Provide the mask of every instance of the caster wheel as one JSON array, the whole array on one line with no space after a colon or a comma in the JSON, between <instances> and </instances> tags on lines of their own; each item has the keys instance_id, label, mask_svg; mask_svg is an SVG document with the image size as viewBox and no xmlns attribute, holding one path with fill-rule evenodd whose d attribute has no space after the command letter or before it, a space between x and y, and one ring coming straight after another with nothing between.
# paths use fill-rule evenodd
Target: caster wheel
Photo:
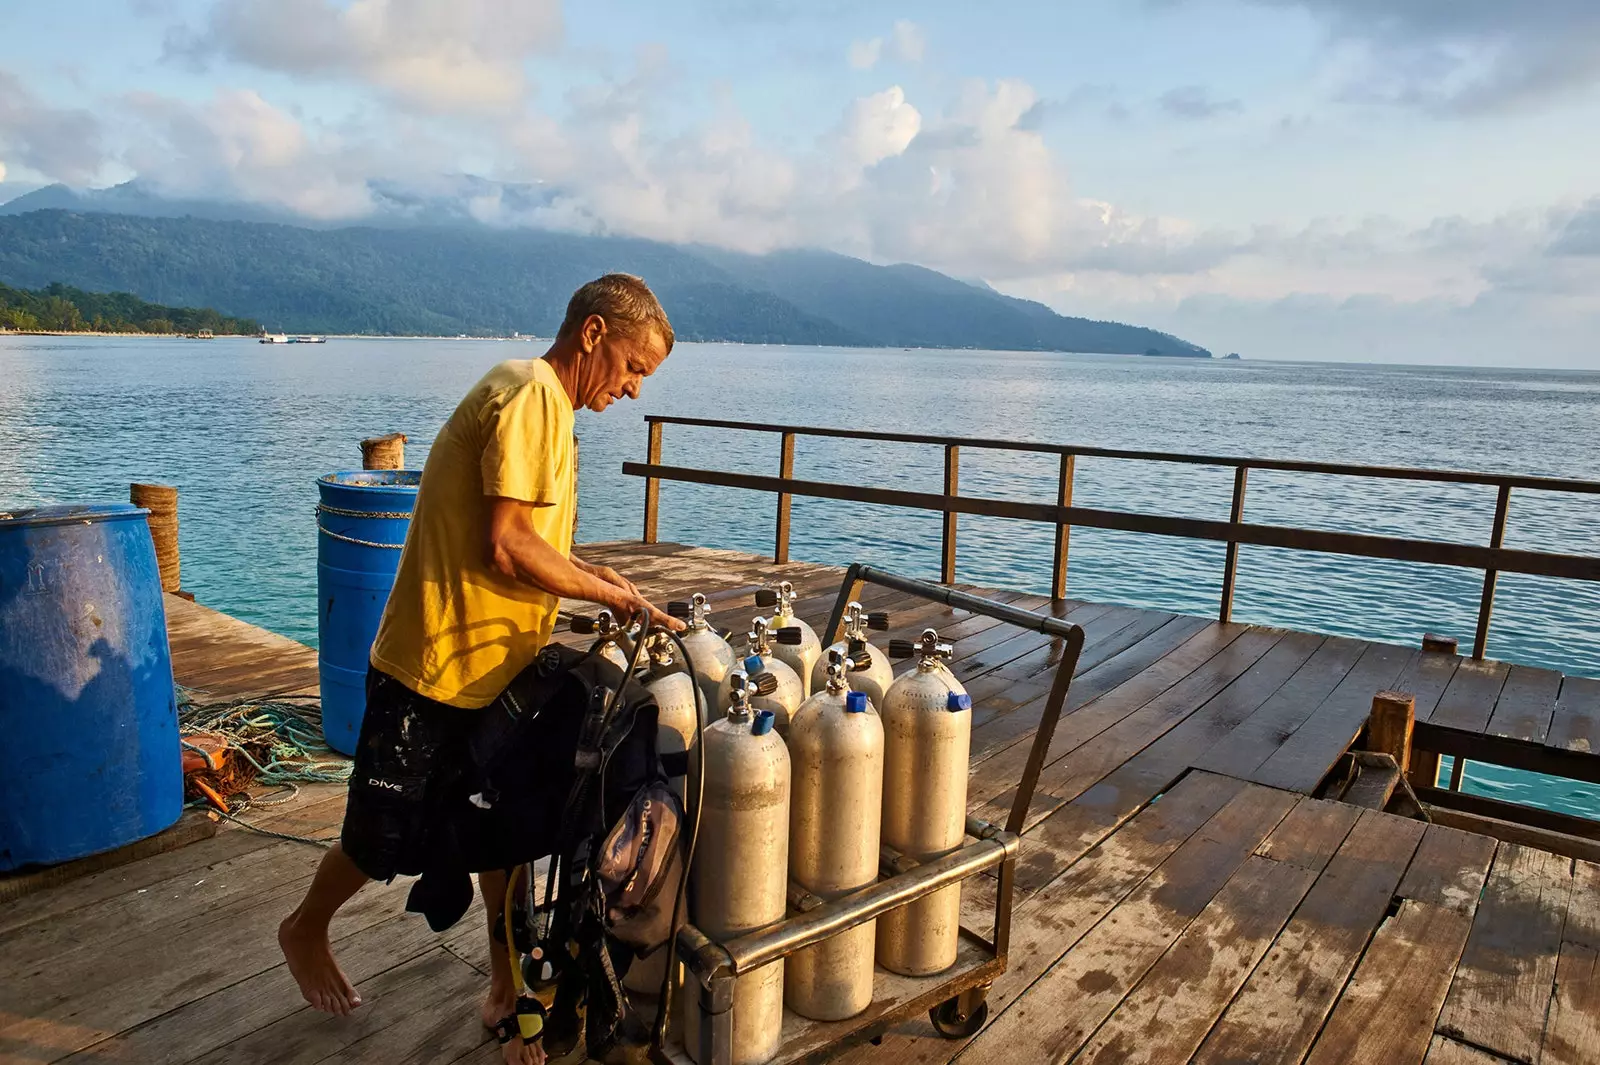
<instances>
[{"instance_id":1,"label":"caster wheel","mask_svg":"<svg viewBox=\"0 0 1600 1065\"><path fill-rule=\"evenodd\" d=\"M980 1001L975 1009L963 1019L959 1014L959 998L952 998L929 1010L929 1018L935 1029L947 1039L959 1039L969 1037L978 1031L987 1020L988 1008L986 1001Z\"/></svg>"}]
</instances>

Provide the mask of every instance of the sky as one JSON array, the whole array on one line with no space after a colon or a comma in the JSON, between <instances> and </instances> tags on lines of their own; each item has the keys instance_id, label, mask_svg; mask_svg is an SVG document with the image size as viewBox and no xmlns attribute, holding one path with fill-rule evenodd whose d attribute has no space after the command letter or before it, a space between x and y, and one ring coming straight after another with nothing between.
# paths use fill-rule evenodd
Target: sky
<instances>
[{"instance_id":1,"label":"sky","mask_svg":"<svg viewBox=\"0 0 1600 1065\"><path fill-rule=\"evenodd\" d=\"M51 181L96 188L134 179L173 196L245 200L326 221L359 221L374 211L374 187L467 196L481 221L764 250L818 246L878 262L913 262L1045 303L1062 313L1151 324L1216 350L1250 357L1600 368L1600 2L1588 0L1014 0L1010 4L740 0L587 0L0 0L0 202ZM501 184L532 187L538 195L501 195Z\"/></svg>"}]
</instances>

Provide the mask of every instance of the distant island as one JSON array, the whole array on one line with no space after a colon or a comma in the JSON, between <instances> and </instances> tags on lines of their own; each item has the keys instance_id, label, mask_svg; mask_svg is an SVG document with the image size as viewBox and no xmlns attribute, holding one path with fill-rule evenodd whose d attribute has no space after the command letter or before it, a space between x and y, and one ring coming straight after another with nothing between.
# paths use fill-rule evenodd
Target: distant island
<instances>
[{"instance_id":1,"label":"distant island","mask_svg":"<svg viewBox=\"0 0 1600 1065\"><path fill-rule=\"evenodd\" d=\"M1241 360L1242 356L1236 352L1232 352L1222 357L1226 360Z\"/></svg>"},{"instance_id":2,"label":"distant island","mask_svg":"<svg viewBox=\"0 0 1600 1065\"><path fill-rule=\"evenodd\" d=\"M1152 328L1059 315L1043 304L1004 295L987 286L907 264L881 266L831 252L794 250L753 255L700 246L681 246L637 239L486 226L468 222L329 228L193 216L162 217L160 200L139 199L137 213L115 213L124 200L109 196L80 199L76 209L26 209L50 201L44 189L0 207L0 283L35 289L58 281L88 292L130 292L161 305L217 308L222 314L267 323L289 333L460 336L553 335L572 290L601 273L620 270L646 277L667 306L679 339L763 344L1047 351L1135 355L1154 349L1167 356L1211 357L1205 348Z\"/></svg>"},{"instance_id":3,"label":"distant island","mask_svg":"<svg viewBox=\"0 0 1600 1065\"><path fill-rule=\"evenodd\" d=\"M225 316L209 308L172 307L146 302L127 292L98 293L86 291L57 282L36 291L17 289L0 284L0 329L23 332L92 332L101 333L200 334L203 330L215 335L254 335L263 331L256 321Z\"/></svg>"}]
</instances>

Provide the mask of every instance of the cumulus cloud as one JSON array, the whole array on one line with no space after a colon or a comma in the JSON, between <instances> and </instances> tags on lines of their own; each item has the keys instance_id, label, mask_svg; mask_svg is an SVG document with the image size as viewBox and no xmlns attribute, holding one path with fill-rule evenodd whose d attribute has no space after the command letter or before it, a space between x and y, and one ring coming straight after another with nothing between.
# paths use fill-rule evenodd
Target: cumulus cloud
<instances>
[{"instance_id":1,"label":"cumulus cloud","mask_svg":"<svg viewBox=\"0 0 1600 1065\"><path fill-rule=\"evenodd\" d=\"M31 171L51 180L77 185L87 184L99 176L105 161L102 125L95 116L84 110L52 107L36 99L16 76L0 69L0 162Z\"/></svg>"},{"instance_id":2,"label":"cumulus cloud","mask_svg":"<svg viewBox=\"0 0 1600 1065\"><path fill-rule=\"evenodd\" d=\"M447 5L428 0L357 0L342 6L327 0L222 0L212 11L206 29L196 35L177 30L168 44L173 51L197 58L217 53L261 68L297 75L348 79L377 86L403 105L427 111L505 110L521 101L528 91L524 60L559 43L562 28L560 0L455 0Z\"/></svg>"},{"instance_id":3,"label":"cumulus cloud","mask_svg":"<svg viewBox=\"0 0 1600 1065\"><path fill-rule=\"evenodd\" d=\"M925 34L917 24L909 20L899 20L894 23L892 37L895 53L903 61L913 63L920 62L923 58L926 46Z\"/></svg>"},{"instance_id":4,"label":"cumulus cloud","mask_svg":"<svg viewBox=\"0 0 1600 1065\"><path fill-rule=\"evenodd\" d=\"M865 71L874 68L879 60L881 55L883 44L882 38L874 38L866 40L858 40L851 43L847 52L847 60L852 69Z\"/></svg>"},{"instance_id":5,"label":"cumulus cloud","mask_svg":"<svg viewBox=\"0 0 1600 1065\"><path fill-rule=\"evenodd\" d=\"M1372 0L1252 0L1264 6L1302 9L1323 21L1335 39L1357 48L1348 94L1356 98L1416 106L1444 113L1469 114L1507 109L1600 84L1600 5L1591 0Z\"/></svg>"},{"instance_id":6,"label":"cumulus cloud","mask_svg":"<svg viewBox=\"0 0 1600 1065\"><path fill-rule=\"evenodd\" d=\"M1242 103L1236 99L1216 99L1205 87L1198 85L1186 85L1169 90L1158 99L1158 104L1162 111L1173 117L1188 120L1201 120L1242 111Z\"/></svg>"}]
</instances>

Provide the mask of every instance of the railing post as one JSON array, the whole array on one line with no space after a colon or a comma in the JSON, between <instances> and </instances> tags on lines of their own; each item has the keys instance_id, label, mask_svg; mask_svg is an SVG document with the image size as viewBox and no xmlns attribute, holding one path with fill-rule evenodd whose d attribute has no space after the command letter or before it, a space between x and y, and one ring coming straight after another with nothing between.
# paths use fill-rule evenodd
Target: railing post
<instances>
[{"instance_id":1,"label":"railing post","mask_svg":"<svg viewBox=\"0 0 1600 1065\"><path fill-rule=\"evenodd\" d=\"M1058 520L1055 539L1055 548L1052 577L1052 599L1059 600L1065 599L1071 526L1065 520ZM1061 456L1058 488L1057 505L1064 508L1072 506L1075 466L1075 454L1066 453Z\"/></svg>"},{"instance_id":2,"label":"railing post","mask_svg":"<svg viewBox=\"0 0 1600 1065\"><path fill-rule=\"evenodd\" d=\"M649 544L657 543L660 481L655 477L647 477L645 484L645 497L642 542ZM657 421L649 420L648 427L647 464L658 465L661 459L663 424Z\"/></svg>"},{"instance_id":3,"label":"railing post","mask_svg":"<svg viewBox=\"0 0 1600 1065\"><path fill-rule=\"evenodd\" d=\"M774 557L774 563L787 563L789 556L789 544L790 536L792 495L781 491L778 495ZM780 478L789 479L793 477L795 446L795 433L785 432L781 435Z\"/></svg>"},{"instance_id":4,"label":"railing post","mask_svg":"<svg viewBox=\"0 0 1600 1065\"><path fill-rule=\"evenodd\" d=\"M1484 659L1497 582L1498 570L1487 569L1485 575L1472 656L1475 660ZM1510 484L1502 484L1499 489L1490 546L1497 549L1503 546L1511 489Z\"/></svg>"},{"instance_id":5,"label":"railing post","mask_svg":"<svg viewBox=\"0 0 1600 1065\"><path fill-rule=\"evenodd\" d=\"M1230 540L1226 543L1225 566L1220 600L1219 621L1226 623L1231 621L1239 547L1238 541ZM1237 524L1242 521L1248 471L1248 466L1242 465L1235 468L1234 485L1230 513L1230 523Z\"/></svg>"},{"instance_id":6,"label":"railing post","mask_svg":"<svg viewBox=\"0 0 1600 1065\"><path fill-rule=\"evenodd\" d=\"M947 584L955 582L956 555L957 513L951 510L945 510L943 524L941 570L941 582ZM959 465L959 449L957 445L945 445L944 496L951 497L958 495Z\"/></svg>"}]
</instances>

